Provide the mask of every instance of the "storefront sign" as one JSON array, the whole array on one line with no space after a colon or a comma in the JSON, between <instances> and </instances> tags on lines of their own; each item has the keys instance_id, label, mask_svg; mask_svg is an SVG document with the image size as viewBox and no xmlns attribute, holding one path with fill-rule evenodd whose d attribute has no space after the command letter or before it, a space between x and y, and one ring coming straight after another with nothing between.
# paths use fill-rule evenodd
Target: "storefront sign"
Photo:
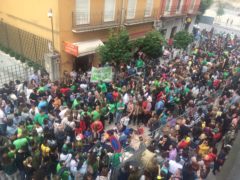
<instances>
[{"instance_id":1,"label":"storefront sign","mask_svg":"<svg viewBox=\"0 0 240 180\"><path fill-rule=\"evenodd\" d=\"M64 46L65 52L66 52L77 57L78 57L78 46L77 46L73 44L68 42L64 42Z\"/></svg>"},{"instance_id":2,"label":"storefront sign","mask_svg":"<svg viewBox=\"0 0 240 180\"><path fill-rule=\"evenodd\" d=\"M91 82L97 82L101 81L106 82L111 82L112 80L113 73L112 72L112 67L104 67L98 68L92 67L91 74Z\"/></svg>"}]
</instances>

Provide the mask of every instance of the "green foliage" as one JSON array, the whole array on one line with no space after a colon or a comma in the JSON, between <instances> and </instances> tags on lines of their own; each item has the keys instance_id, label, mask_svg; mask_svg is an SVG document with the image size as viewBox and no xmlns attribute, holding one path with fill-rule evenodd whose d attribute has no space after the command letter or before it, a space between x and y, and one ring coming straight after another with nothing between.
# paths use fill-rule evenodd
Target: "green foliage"
<instances>
[{"instance_id":1,"label":"green foliage","mask_svg":"<svg viewBox=\"0 0 240 180\"><path fill-rule=\"evenodd\" d=\"M132 56L131 48L131 44L129 41L129 37L128 33L125 29L121 29L119 33L117 33L111 32L108 40L104 45L99 47L98 50L97 50L103 63L110 62L112 62L118 64L123 63L127 63L130 59Z\"/></svg>"},{"instance_id":2,"label":"green foliage","mask_svg":"<svg viewBox=\"0 0 240 180\"><path fill-rule=\"evenodd\" d=\"M14 51L10 50L9 54L11 57L15 57L16 55L16 53Z\"/></svg>"},{"instance_id":3,"label":"green foliage","mask_svg":"<svg viewBox=\"0 0 240 180\"><path fill-rule=\"evenodd\" d=\"M221 2L220 4L219 2L217 12L217 16L221 16L224 15L225 11L224 12L224 8Z\"/></svg>"},{"instance_id":4,"label":"green foliage","mask_svg":"<svg viewBox=\"0 0 240 180\"><path fill-rule=\"evenodd\" d=\"M179 31L179 33L178 31L174 37L174 46L177 48L182 49L186 49L189 44L193 42L193 36L186 31Z\"/></svg>"},{"instance_id":5,"label":"green foliage","mask_svg":"<svg viewBox=\"0 0 240 180\"><path fill-rule=\"evenodd\" d=\"M138 39L135 41L134 46L139 49L143 52L149 57L153 58L157 58L161 56L162 56L162 47L166 42L165 38L162 35L159 31L153 31L148 33L147 33L145 37L143 38Z\"/></svg>"},{"instance_id":6,"label":"green foliage","mask_svg":"<svg viewBox=\"0 0 240 180\"><path fill-rule=\"evenodd\" d=\"M203 15L207 9L212 5L213 1L214 0L201 0L200 7L199 6L199 10Z\"/></svg>"}]
</instances>

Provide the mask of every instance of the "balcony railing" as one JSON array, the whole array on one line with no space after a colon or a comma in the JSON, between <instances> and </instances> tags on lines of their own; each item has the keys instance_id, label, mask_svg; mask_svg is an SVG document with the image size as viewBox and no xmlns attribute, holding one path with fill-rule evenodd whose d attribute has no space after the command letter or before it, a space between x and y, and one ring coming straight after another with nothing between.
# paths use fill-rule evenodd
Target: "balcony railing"
<instances>
[{"instance_id":1,"label":"balcony railing","mask_svg":"<svg viewBox=\"0 0 240 180\"><path fill-rule=\"evenodd\" d=\"M188 11L187 9L187 5L186 7L185 5L180 7L178 6L172 6L167 10L164 8L162 12L162 16L165 17L172 17L186 15Z\"/></svg>"},{"instance_id":2,"label":"balcony railing","mask_svg":"<svg viewBox=\"0 0 240 180\"><path fill-rule=\"evenodd\" d=\"M72 27L74 32L83 32L99 30L104 29L112 28L120 25L121 15L119 12L108 12L104 14L104 11L103 13L99 13L89 14L77 12L73 12L72 15Z\"/></svg>"},{"instance_id":3,"label":"balcony railing","mask_svg":"<svg viewBox=\"0 0 240 180\"><path fill-rule=\"evenodd\" d=\"M138 11L134 12L135 11L130 11L126 12L126 14L124 24L127 25L142 24L142 23L155 22L153 21L157 19L157 12L159 11L155 10L150 11L144 10L146 11L139 11L143 13L140 14L140 16ZM128 18L128 13L134 17L132 18Z\"/></svg>"}]
</instances>

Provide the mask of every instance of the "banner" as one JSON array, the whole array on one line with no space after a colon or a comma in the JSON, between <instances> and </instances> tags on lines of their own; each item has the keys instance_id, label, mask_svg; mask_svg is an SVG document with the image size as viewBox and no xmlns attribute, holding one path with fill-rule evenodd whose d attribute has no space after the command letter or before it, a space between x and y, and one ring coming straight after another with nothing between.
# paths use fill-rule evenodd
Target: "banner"
<instances>
[{"instance_id":1,"label":"banner","mask_svg":"<svg viewBox=\"0 0 240 180\"><path fill-rule=\"evenodd\" d=\"M113 73L112 72L112 67L104 67L98 68L92 67L91 74L91 82L97 82L101 81L106 82L111 82L112 80Z\"/></svg>"}]
</instances>

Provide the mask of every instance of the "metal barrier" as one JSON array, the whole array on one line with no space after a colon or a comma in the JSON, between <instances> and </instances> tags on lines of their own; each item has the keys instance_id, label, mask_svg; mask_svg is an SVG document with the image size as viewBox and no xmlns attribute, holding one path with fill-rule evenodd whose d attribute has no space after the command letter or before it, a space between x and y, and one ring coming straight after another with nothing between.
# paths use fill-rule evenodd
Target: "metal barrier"
<instances>
[{"instance_id":1,"label":"metal barrier","mask_svg":"<svg viewBox=\"0 0 240 180\"><path fill-rule=\"evenodd\" d=\"M19 64L15 65L3 67L0 67L0 87L3 87L4 84L8 84L11 81L19 80L22 81L28 80L31 74L32 75L34 71L33 68L31 68L24 64Z\"/></svg>"}]
</instances>

